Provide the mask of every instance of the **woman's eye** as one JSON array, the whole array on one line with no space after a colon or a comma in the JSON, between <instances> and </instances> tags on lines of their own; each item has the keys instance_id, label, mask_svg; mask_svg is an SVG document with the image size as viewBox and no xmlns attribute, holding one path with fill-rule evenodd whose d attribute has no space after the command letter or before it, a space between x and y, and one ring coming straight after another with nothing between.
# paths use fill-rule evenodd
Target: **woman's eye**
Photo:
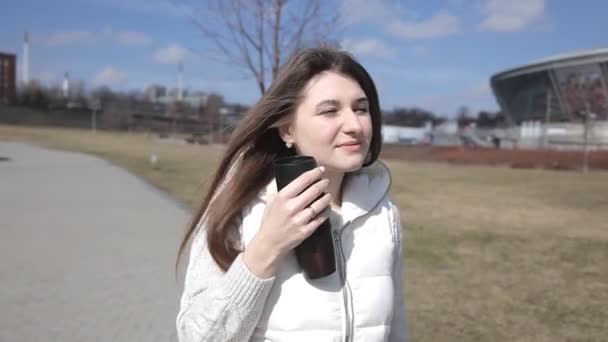
<instances>
[{"instance_id":1,"label":"woman's eye","mask_svg":"<svg viewBox=\"0 0 608 342\"><path fill-rule=\"evenodd\" d=\"M362 107L358 108L354 111L359 112L366 113L368 112L368 108L366 107Z\"/></svg>"},{"instance_id":2,"label":"woman's eye","mask_svg":"<svg viewBox=\"0 0 608 342\"><path fill-rule=\"evenodd\" d=\"M329 108L327 109L323 110L322 109L321 114L332 114L337 112L338 111L334 108Z\"/></svg>"}]
</instances>

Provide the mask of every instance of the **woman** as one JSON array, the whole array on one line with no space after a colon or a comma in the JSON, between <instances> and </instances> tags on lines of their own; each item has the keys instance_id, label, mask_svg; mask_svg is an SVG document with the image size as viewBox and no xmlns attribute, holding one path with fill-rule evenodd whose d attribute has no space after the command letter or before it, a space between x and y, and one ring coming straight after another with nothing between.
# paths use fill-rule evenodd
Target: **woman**
<instances>
[{"instance_id":1,"label":"woman","mask_svg":"<svg viewBox=\"0 0 608 342\"><path fill-rule=\"evenodd\" d=\"M192 242L180 310L176 321L179 341L405 341L406 337L403 290L401 226L398 211L388 197L390 178L387 168L377 160L381 147L381 114L376 88L368 72L347 53L325 48L301 50L284 66L268 91L240 122L233 134L204 200L192 223L180 250L180 255L191 238ZM319 279L308 279L301 271L292 250L328 218L332 224L338 271ZM313 156L320 167L307 172L278 192L273 178L272 163L276 158L293 154Z\"/></svg>"}]
</instances>

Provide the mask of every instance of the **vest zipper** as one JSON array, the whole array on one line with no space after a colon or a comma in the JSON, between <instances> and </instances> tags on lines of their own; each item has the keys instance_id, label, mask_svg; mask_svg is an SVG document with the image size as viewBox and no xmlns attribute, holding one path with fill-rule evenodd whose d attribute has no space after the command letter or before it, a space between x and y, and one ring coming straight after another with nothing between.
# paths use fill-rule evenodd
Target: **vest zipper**
<instances>
[{"instance_id":1,"label":"vest zipper","mask_svg":"<svg viewBox=\"0 0 608 342\"><path fill-rule=\"evenodd\" d=\"M346 335L343 339L347 342L352 341L353 335L353 323L351 301L352 293L346 277L346 260L341 242L341 236L344 229L348 224L344 226L340 231L334 230L332 232L334 236L334 243L336 250L335 252L338 269L343 286L343 301L345 316Z\"/></svg>"},{"instance_id":2,"label":"vest zipper","mask_svg":"<svg viewBox=\"0 0 608 342\"><path fill-rule=\"evenodd\" d=\"M337 267L343 284L343 296L346 326L346 334L344 338L344 342L349 342L353 341L354 335L354 312L352 306L352 291L346 277L346 258L342 249L341 236L346 227L362 217L366 217L370 212L374 211L387 195L391 186L392 181L389 177L389 184L381 198L373 207L364 214L357 217L343 224L341 230L332 230L334 241L335 252Z\"/></svg>"}]
</instances>

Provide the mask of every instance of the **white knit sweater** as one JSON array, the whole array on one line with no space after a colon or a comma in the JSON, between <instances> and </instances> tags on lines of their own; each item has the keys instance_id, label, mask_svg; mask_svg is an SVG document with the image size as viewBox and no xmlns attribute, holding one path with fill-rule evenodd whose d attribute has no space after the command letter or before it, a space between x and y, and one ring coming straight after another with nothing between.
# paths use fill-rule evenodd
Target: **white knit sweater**
<instances>
[{"instance_id":1,"label":"white knit sweater","mask_svg":"<svg viewBox=\"0 0 608 342\"><path fill-rule=\"evenodd\" d=\"M228 270L224 272L218 267L209 253L204 230L199 230L192 244L180 309L176 321L178 338L181 342L206 341L249 341L264 311L266 302L275 282L276 278L261 279L252 274L242 260L242 254L239 254ZM402 341L406 340L405 331L405 317L403 301L402 264L399 259L395 276L396 281L395 286L401 288L395 289L395 315L391 332L391 341Z\"/></svg>"},{"instance_id":2,"label":"white knit sweater","mask_svg":"<svg viewBox=\"0 0 608 342\"><path fill-rule=\"evenodd\" d=\"M218 266L212 258L208 251L205 234L199 234L193 244L192 252L184 286L180 309L177 318L177 334L180 342L203 341L248 341L257 323L264 308L264 304L274 282L274 277L269 279L261 279L252 274L243 262L240 253L225 274Z\"/></svg>"}]
</instances>

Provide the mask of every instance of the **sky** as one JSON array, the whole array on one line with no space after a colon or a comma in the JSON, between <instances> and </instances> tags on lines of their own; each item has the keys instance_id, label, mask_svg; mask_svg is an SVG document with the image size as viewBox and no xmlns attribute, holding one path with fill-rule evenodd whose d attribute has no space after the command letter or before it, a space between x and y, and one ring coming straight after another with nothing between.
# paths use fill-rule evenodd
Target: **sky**
<instances>
[{"instance_id":1,"label":"sky","mask_svg":"<svg viewBox=\"0 0 608 342\"><path fill-rule=\"evenodd\" d=\"M333 7L342 17L342 28L335 37L345 49L353 53L372 76L378 88L382 108L388 110L397 107L422 107L444 116L454 116L462 105L466 105L473 111L499 109L489 85L489 79L492 74L553 55L607 47L608 19L608 1L602 0L402 0L335 0ZM89 90L103 84L119 91L142 90L149 84L160 84L171 88L176 86L177 62L183 60L185 88L220 93L227 102L251 105L259 99L260 95L254 79L236 67L208 57L206 53L212 46L188 17L203 0L183 2L178 7L172 0L57 0L53 1L9 0L0 13L0 52L16 53L18 60L18 78L21 77L22 40L25 30L30 33L30 76L48 85L58 85L67 71L71 80L84 80Z\"/></svg>"}]
</instances>

